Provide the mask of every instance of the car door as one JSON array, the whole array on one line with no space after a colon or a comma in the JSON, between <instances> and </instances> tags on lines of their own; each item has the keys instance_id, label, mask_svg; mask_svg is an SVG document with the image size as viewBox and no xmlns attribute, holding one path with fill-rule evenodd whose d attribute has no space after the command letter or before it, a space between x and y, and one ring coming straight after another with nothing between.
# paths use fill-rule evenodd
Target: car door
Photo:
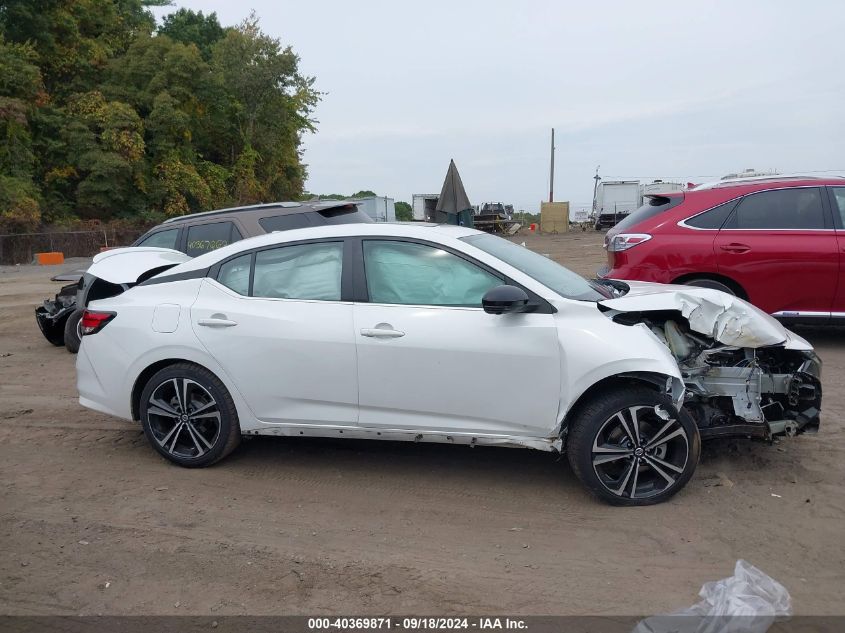
<instances>
[{"instance_id":1,"label":"car door","mask_svg":"<svg viewBox=\"0 0 845 633\"><path fill-rule=\"evenodd\" d=\"M839 273L837 289L831 309L832 315L838 319L845 318L845 187L832 186L827 188L829 193L829 199L836 231L839 251Z\"/></svg>"},{"instance_id":2,"label":"car door","mask_svg":"<svg viewBox=\"0 0 845 633\"><path fill-rule=\"evenodd\" d=\"M736 281L747 292L751 302L767 312L783 316L828 316L836 290L839 271L839 258L837 238L819 187L794 187L751 193L742 198L732 214L720 231L714 243L719 273Z\"/></svg>"},{"instance_id":3,"label":"car door","mask_svg":"<svg viewBox=\"0 0 845 633\"><path fill-rule=\"evenodd\" d=\"M505 277L466 257L433 244L409 240L373 238L361 241L359 285L354 308L354 327L357 344L360 418L360 426L438 432L495 433L528 436L544 436L555 426L560 395L560 349L552 313L486 314L481 307L481 298L488 289L505 283Z\"/></svg>"},{"instance_id":4,"label":"car door","mask_svg":"<svg viewBox=\"0 0 845 633\"><path fill-rule=\"evenodd\" d=\"M270 247L234 257L218 265L203 283L191 310L193 329L204 346L225 370L259 420L269 423L338 424L355 425L358 415L358 396L355 342L353 335L352 303L342 300L343 241L319 241Z\"/></svg>"}]
</instances>

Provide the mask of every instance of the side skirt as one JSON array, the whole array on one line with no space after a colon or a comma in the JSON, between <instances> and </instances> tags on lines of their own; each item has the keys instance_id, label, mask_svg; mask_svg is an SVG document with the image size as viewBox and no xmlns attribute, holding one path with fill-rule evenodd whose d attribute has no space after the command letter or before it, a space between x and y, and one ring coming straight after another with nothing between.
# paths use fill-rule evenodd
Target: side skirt
<instances>
[{"instance_id":1,"label":"side skirt","mask_svg":"<svg viewBox=\"0 0 845 633\"><path fill-rule=\"evenodd\" d=\"M244 436L301 436L305 437L340 438L455 444L474 446L495 446L517 448L527 448L551 452L558 452L562 444L560 437L545 438L518 436L436 432L422 432L399 429L368 428L348 426L291 424L273 424L243 431Z\"/></svg>"}]
</instances>

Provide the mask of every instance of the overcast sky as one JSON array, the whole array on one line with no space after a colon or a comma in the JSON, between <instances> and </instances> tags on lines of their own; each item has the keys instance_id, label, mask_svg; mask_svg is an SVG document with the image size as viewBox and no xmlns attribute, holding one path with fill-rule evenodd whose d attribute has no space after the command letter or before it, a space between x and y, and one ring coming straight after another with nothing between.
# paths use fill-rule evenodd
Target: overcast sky
<instances>
[{"instance_id":1,"label":"overcast sky","mask_svg":"<svg viewBox=\"0 0 845 633\"><path fill-rule=\"evenodd\" d=\"M301 71L317 78L316 87L326 93L317 110L318 132L305 138L305 161L309 167L308 191L349 194L365 188L409 202L413 193L439 193L450 159L454 157L472 203L500 201L533 211L548 197L549 129L556 128L555 199L588 205L592 198L592 177L598 164L603 178L711 179L746 168L798 171L845 170L845 36L845 1L784 0L709 2L422 1L316 0L176 0L174 7L156 10L158 17L181 6L216 13L223 25L235 24L255 10L265 31L291 45L301 58Z\"/></svg>"}]
</instances>

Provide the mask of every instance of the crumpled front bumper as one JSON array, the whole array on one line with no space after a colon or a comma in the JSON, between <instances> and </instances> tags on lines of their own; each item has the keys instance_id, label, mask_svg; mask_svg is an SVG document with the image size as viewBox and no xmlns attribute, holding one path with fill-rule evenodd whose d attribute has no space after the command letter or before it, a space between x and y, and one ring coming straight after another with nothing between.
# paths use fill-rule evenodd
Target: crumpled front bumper
<instances>
[{"instance_id":1,"label":"crumpled front bumper","mask_svg":"<svg viewBox=\"0 0 845 633\"><path fill-rule=\"evenodd\" d=\"M64 345L64 331L66 320L76 308L76 298L77 284L71 284L63 287L53 300L45 300L42 305L35 308L35 315L38 326L45 338L52 344L58 346Z\"/></svg>"}]
</instances>

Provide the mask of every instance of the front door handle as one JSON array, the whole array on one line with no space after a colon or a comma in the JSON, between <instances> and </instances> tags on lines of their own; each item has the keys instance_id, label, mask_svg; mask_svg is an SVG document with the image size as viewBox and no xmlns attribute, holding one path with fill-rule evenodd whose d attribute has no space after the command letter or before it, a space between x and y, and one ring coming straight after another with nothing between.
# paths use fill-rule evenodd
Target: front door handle
<instances>
[{"instance_id":1,"label":"front door handle","mask_svg":"<svg viewBox=\"0 0 845 633\"><path fill-rule=\"evenodd\" d=\"M384 338L396 338L404 336L404 332L397 330L391 328L393 327L379 327L387 324L379 324L379 326L372 328L365 328L360 331L361 335L365 337Z\"/></svg>"},{"instance_id":2,"label":"front door handle","mask_svg":"<svg viewBox=\"0 0 845 633\"><path fill-rule=\"evenodd\" d=\"M744 253L750 251L750 247L744 244L738 243L728 243L730 244L721 245L720 248L721 250L730 252L739 253Z\"/></svg>"},{"instance_id":3,"label":"front door handle","mask_svg":"<svg viewBox=\"0 0 845 633\"><path fill-rule=\"evenodd\" d=\"M200 319L196 322L201 326L212 327L229 327L236 326L238 322L230 320L221 318L211 318L207 319Z\"/></svg>"}]
</instances>

